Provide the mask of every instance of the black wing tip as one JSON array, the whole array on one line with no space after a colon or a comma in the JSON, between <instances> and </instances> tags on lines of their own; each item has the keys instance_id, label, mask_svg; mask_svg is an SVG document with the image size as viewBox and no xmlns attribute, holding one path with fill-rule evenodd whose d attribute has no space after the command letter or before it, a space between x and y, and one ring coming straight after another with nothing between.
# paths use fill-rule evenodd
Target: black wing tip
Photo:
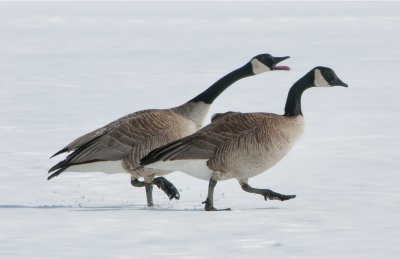
<instances>
[{"instance_id":1,"label":"black wing tip","mask_svg":"<svg viewBox=\"0 0 400 259\"><path fill-rule=\"evenodd\" d=\"M47 180L50 180L55 177L62 173L65 169L66 168L63 168L55 172L48 177L47 176Z\"/></svg>"},{"instance_id":2,"label":"black wing tip","mask_svg":"<svg viewBox=\"0 0 400 259\"><path fill-rule=\"evenodd\" d=\"M60 154L68 151L68 150L67 146L66 148L64 148L56 153L50 157L50 159Z\"/></svg>"},{"instance_id":3,"label":"black wing tip","mask_svg":"<svg viewBox=\"0 0 400 259\"><path fill-rule=\"evenodd\" d=\"M49 169L48 173L50 173L58 169L60 169L65 168L66 162L64 159L63 161L61 161Z\"/></svg>"},{"instance_id":4,"label":"black wing tip","mask_svg":"<svg viewBox=\"0 0 400 259\"><path fill-rule=\"evenodd\" d=\"M50 180L55 177L59 175L66 170L69 166L64 166L56 168L59 169L53 173L49 176L48 175L47 180ZM53 167L53 168L49 170L49 174L52 170L53 171L57 169L51 170L57 166L59 165L57 163L57 165ZM59 164L63 163L65 161L61 161Z\"/></svg>"},{"instance_id":5,"label":"black wing tip","mask_svg":"<svg viewBox=\"0 0 400 259\"><path fill-rule=\"evenodd\" d=\"M161 147L153 150L140 160L140 166L146 166L150 164L154 163L160 160L161 154L162 154L164 149Z\"/></svg>"},{"instance_id":6,"label":"black wing tip","mask_svg":"<svg viewBox=\"0 0 400 259\"><path fill-rule=\"evenodd\" d=\"M142 166L146 166L153 163L157 161L153 155L152 156L152 152L151 152L140 160L140 165Z\"/></svg>"},{"instance_id":7,"label":"black wing tip","mask_svg":"<svg viewBox=\"0 0 400 259\"><path fill-rule=\"evenodd\" d=\"M181 140L177 140L153 150L140 160L140 166L146 166L153 163L160 161L174 160L174 159L170 157L176 153L172 152L183 143Z\"/></svg>"},{"instance_id":8,"label":"black wing tip","mask_svg":"<svg viewBox=\"0 0 400 259\"><path fill-rule=\"evenodd\" d=\"M48 181L55 177L56 177L55 173L54 173L48 177L47 178Z\"/></svg>"}]
</instances>

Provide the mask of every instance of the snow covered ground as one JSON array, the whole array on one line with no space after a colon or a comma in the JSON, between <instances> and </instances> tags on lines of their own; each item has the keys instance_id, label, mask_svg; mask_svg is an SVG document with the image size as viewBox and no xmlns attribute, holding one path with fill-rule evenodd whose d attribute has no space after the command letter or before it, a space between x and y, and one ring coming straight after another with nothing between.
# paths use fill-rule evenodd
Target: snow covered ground
<instances>
[{"instance_id":1,"label":"snow covered ground","mask_svg":"<svg viewBox=\"0 0 400 259\"><path fill-rule=\"evenodd\" d=\"M14 3L0 2L0 258L220 258L228 256L234 258L400 258L400 220L399 161L400 155L400 104L398 100L400 57L400 3L390 2L309 2L131 3ZM227 90L213 105L210 113L228 111L265 111L282 113L287 92L292 83L316 65L331 66L350 88L311 89L302 96L307 130L300 142L284 160L266 173L250 180L253 186L267 188L287 194L297 194L297 198L288 202L264 201L261 197L243 192L235 180L217 184L215 195L217 208L232 207L232 212L205 213L201 202L206 198L207 182L195 179L178 172L167 176L181 191L181 201L169 201L161 191L155 189L155 209L146 209L144 190L131 188L128 175L118 175L66 173L48 183L46 179L48 168L59 160L49 157L73 139L128 113L146 108L171 107L185 102L225 74L242 65L255 55L263 52L293 57L283 63L292 66L292 71L267 73L240 81Z\"/></svg>"}]
</instances>

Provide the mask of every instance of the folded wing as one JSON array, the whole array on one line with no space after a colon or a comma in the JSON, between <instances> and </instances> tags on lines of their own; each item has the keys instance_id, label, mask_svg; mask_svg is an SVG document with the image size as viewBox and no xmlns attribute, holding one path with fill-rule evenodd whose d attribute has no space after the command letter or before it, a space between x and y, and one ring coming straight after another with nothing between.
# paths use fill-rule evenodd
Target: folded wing
<instances>
[{"instance_id":1,"label":"folded wing","mask_svg":"<svg viewBox=\"0 0 400 259\"><path fill-rule=\"evenodd\" d=\"M114 161L124 159L128 159L131 167L137 167L141 158L153 149L180 137L182 133L180 120L181 118L174 113L166 110L147 110L126 116L109 124L104 127L89 133L75 140L57 154L67 151L74 151L64 159L49 170L49 173L55 171L48 179L55 177L71 166L102 161Z\"/></svg>"},{"instance_id":2,"label":"folded wing","mask_svg":"<svg viewBox=\"0 0 400 259\"><path fill-rule=\"evenodd\" d=\"M273 116L275 114L259 113L239 113L229 112L225 114L218 114L216 118L215 115L212 123L195 133L191 135L175 141L156 149L151 152L141 160L141 165L145 166L158 161L184 160L189 159L211 159L218 155L219 150L230 151L226 149L231 149L233 143L237 149L240 145L246 146L243 140L249 135L251 135L257 139L257 135L251 134L258 131L262 125L266 122L268 117Z\"/></svg>"}]
</instances>

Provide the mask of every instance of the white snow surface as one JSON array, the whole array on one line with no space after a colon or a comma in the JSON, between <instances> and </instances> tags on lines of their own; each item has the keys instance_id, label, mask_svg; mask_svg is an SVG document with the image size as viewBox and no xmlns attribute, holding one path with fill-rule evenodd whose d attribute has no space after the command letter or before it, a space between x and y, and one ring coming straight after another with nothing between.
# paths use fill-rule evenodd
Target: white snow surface
<instances>
[{"instance_id":1,"label":"white snow surface","mask_svg":"<svg viewBox=\"0 0 400 259\"><path fill-rule=\"evenodd\" d=\"M0 258L223 258L400 258L400 219L399 162L400 154L400 104L398 100L400 57L400 3L392 2L213 2L190 3L181 2L59 3L24 3L0 2ZM187 101L221 77L261 53L293 57L281 63L291 66L292 70L266 73L242 80L225 91L214 103L207 121L212 113L229 111L282 113L288 89L300 77L317 65L331 66L350 88L313 88L304 93L302 105L306 124L305 135L283 161L263 174L249 180L252 186L298 196L287 202L266 201L260 196L243 192L235 180L219 182L215 190L215 207L220 208L232 207L231 212L205 212L201 203L206 197L208 183L178 172L166 176L180 189L180 201L170 201L161 190L154 189L155 208L146 209L145 190L131 187L128 174L65 173L50 181L46 180L48 169L63 157L48 158L78 136L127 114L141 109L173 107Z\"/></svg>"}]
</instances>

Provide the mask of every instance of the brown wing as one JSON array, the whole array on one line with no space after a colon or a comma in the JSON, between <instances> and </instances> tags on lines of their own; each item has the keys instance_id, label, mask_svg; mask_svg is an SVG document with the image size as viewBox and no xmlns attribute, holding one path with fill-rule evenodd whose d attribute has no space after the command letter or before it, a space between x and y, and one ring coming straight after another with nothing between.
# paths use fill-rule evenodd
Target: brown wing
<instances>
[{"instance_id":1,"label":"brown wing","mask_svg":"<svg viewBox=\"0 0 400 259\"><path fill-rule=\"evenodd\" d=\"M241 112L237 112L229 111L230 112L221 113L217 113L213 114L211 118L211 122L215 122L215 121L225 117L228 116L235 114L239 114Z\"/></svg>"},{"instance_id":2,"label":"brown wing","mask_svg":"<svg viewBox=\"0 0 400 259\"><path fill-rule=\"evenodd\" d=\"M227 116L222 116L216 119L210 124L197 132L191 135L178 140L174 141L151 152L140 161L143 166L159 161L175 160L194 159L210 159L214 157L217 150L222 150L229 147L233 142L242 141L244 136L249 135L254 136L253 132L257 132L268 120L272 116L278 116L274 114L262 113L234 113ZM255 134L255 141L257 141L257 134Z\"/></svg>"},{"instance_id":3,"label":"brown wing","mask_svg":"<svg viewBox=\"0 0 400 259\"><path fill-rule=\"evenodd\" d=\"M75 150L67 158L50 169L49 173L58 169L66 170L69 166L100 161L113 161L123 159L129 160L129 166L134 168L138 166L140 158L152 150L171 141L189 134L188 130L184 127L183 118L168 110L148 110L129 115L109 124L104 127L83 136L74 141L65 148L68 150Z\"/></svg>"},{"instance_id":4,"label":"brown wing","mask_svg":"<svg viewBox=\"0 0 400 259\"><path fill-rule=\"evenodd\" d=\"M140 119L142 115L148 113L155 112L158 110L143 110L145 111L141 111L133 113L118 119L110 123L105 126L88 133L76 139L69 144L64 148L53 155L51 158L65 152L69 152L74 151L79 148L102 136L103 136L112 130L124 124L125 123L129 123L130 120Z\"/></svg>"}]
</instances>

